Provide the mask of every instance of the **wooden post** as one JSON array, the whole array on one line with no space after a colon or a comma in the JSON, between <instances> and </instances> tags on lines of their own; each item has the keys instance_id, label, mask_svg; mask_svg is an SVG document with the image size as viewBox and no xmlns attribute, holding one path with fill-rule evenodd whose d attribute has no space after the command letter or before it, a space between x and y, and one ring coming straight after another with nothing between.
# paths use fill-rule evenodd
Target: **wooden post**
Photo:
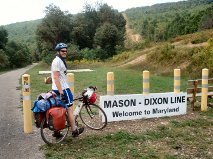
<instances>
[{"instance_id":1,"label":"wooden post","mask_svg":"<svg viewBox=\"0 0 213 159\"><path fill-rule=\"evenodd\" d=\"M107 75L107 95L114 95L114 73L112 72L108 72Z\"/></svg>"},{"instance_id":2,"label":"wooden post","mask_svg":"<svg viewBox=\"0 0 213 159\"><path fill-rule=\"evenodd\" d=\"M202 69L202 89L201 104L201 111L207 111L207 102L208 98L207 100L208 88L208 69Z\"/></svg>"},{"instance_id":3,"label":"wooden post","mask_svg":"<svg viewBox=\"0 0 213 159\"><path fill-rule=\"evenodd\" d=\"M144 95L149 94L150 90L149 92L150 86L150 81L149 83L150 76L149 71L143 71L143 93Z\"/></svg>"},{"instance_id":4,"label":"wooden post","mask_svg":"<svg viewBox=\"0 0 213 159\"><path fill-rule=\"evenodd\" d=\"M25 74L23 75L22 76L22 85L23 101L23 106L24 122L24 132L27 133L32 133L32 120L31 103L31 98L30 81L30 75L26 74Z\"/></svg>"},{"instance_id":5,"label":"wooden post","mask_svg":"<svg viewBox=\"0 0 213 159\"><path fill-rule=\"evenodd\" d=\"M180 69L174 69L174 93L180 93Z\"/></svg>"}]
</instances>

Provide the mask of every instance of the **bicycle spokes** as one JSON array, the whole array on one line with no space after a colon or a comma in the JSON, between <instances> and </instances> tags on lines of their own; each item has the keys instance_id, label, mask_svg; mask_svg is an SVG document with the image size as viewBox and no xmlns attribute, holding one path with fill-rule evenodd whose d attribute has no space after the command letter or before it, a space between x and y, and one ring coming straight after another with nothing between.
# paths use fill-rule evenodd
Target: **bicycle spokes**
<instances>
[{"instance_id":1,"label":"bicycle spokes","mask_svg":"<svg viewBox=\"0 0 213 159\"><path fill-rule=\"evenodd\" d=\"M95 114L94 113L92 110L92 109L90 105L87 105L86 108L87 112L91 118L93 118Z\"/></svg>"},{"instance_id":2,"label":"bicycle spokes","mask_svg":"<svg viewBox=\"0 0 213 159\"><path fill-rule=\"evenodd\" d=\"M106 126L107 122L107 118L105 113L99 106L94 104L89 104L91 105L84 105L81 110L80 113L80 117L83 123L90 128L95 130L99 130L104 128Z\"/></svg>"}]
</instances>

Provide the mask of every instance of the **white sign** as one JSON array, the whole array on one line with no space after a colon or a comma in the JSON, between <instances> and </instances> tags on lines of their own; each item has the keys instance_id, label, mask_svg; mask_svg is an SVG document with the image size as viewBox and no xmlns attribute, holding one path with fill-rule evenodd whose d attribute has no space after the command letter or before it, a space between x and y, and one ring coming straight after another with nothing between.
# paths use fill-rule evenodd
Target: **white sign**
<instances>
[{"instance_id":1,"label":"white sign","mask_svg":"<svg viewBox=\"0 0 213 159\"><path fill-rule=\"evenodd\" d=\"M67 70L68 73L73 72L90 72L95 70L87 69L78 69L76 70ZM52 72L50 71L39 71L39 74L49 74Z\"/></svg>"},{"instance_id":2,"label":"white sign","mask_svg":"<svg viewBox=\"0 0 213 159\"><path fill-rule=\"evenodd\" d=\"M186 114L187 106L187 93L178 93L176 94L172 92L168 93L154 93L147 95L140 94L120 95L116 95L110 96L112 95L102 96L100 98L100 105L106 113L108 121L133 120L133 119L150 118L159 117L170 116Z\"/></svg>"}]
</instances>

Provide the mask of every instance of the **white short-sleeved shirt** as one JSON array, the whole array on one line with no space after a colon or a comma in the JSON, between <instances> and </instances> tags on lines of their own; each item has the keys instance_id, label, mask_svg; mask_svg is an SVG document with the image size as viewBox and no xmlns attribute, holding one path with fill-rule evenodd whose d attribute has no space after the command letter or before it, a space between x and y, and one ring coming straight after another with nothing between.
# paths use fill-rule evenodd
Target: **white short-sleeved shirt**
<instances>
[{"instance_id":1,"label":"white short-sleeved shirt","mask_svg":"<svg viewBox=\"0 0 213 159\"><path fill-rule=\"evenodd\" d=\"M53 90L58 90L55 84L55 82L53 76L53 72L55 71L59 71L60 73L59 79L61 86L63 90L67 88L69 88L69 87L66 74L67 69L66 68L62 60L57 56L56 56L52 63L51 68L52 85L52 87Z\"/></svg>"}]
</instances>

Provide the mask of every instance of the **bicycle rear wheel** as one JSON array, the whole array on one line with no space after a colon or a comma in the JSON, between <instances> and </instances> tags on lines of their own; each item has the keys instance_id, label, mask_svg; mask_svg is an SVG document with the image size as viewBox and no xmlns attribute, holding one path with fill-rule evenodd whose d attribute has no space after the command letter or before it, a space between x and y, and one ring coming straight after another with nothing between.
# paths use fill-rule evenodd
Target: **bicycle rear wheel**
<instances>
[{"instance_id":1,"label":"bicycle rear wheel","mask_svg":"<svg viewBox=\"0 0 213 159\"><path fill-rule=\"evenodd\" d=\"M83 105L83 107L81 109L79 114L80 118L85 125L90 128L94 130L100 130L104 128L105 126L106 128L107 122L107 117L105 113L102 108L101 109L98 105L94 104L85 104L87 105Z\"/></svg>"},{"instance_id":2,"label":"bicycle rear wheel","mask_svg":"<svg viewBox=\"0 0 213 159\"><path fill-rule=\"evenodd\" d=\"M44 142L49 145L59 143L63 141L66 137L69 131L69 126L70 128L68 120L68 116L66 113L66 125L65 123L66 127L65 128L59 131L61 136L59 137L54 137L54 131L49 129L48 124L47 126L46 118L43 119L41 124L40 133L41 131L41 136Z\"/></svg>"}]
</instances>

